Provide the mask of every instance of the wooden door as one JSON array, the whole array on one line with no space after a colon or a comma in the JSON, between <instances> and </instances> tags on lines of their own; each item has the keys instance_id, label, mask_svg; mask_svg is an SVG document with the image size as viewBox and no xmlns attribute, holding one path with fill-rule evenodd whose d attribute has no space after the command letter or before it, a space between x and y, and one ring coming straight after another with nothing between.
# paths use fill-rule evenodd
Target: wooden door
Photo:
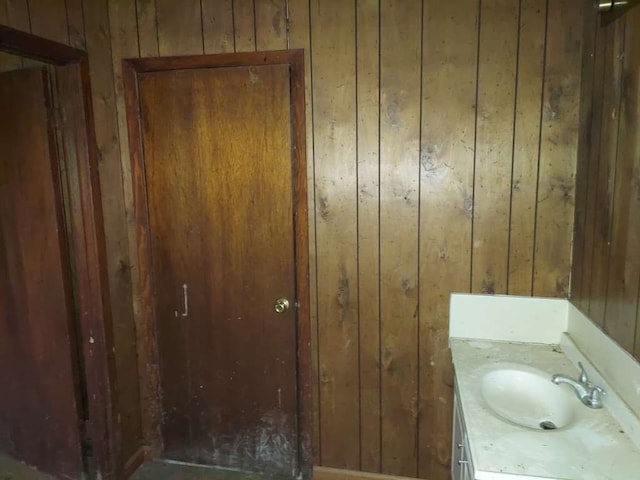
<instances>
[{"instance_id":1,"label":"wooden door","mask_svg":"<svg viewBox=\"0 0 640 480\"><path fill-rule=\"evenodd\" d=\"M0 268L0 451L61 478L79 478L83 469L77 397L77 358L75 350L69 264L63 224L58 169L46 70L32 69L0 73L0 80Z\"/></svg>"},{"instance_id":2,"label":"wooden door","mask_svg":"<svg viewBox=\"0 0 640 480\"><path fill-rule=\"evenodd\" d=\"M295 175L290 66L285 64L163 70L138 74L139 116L144 164L151 279L158 349L164 457L176 460L292 476L301 471L301 439L298 341L300 284L308 279L297 277L296 248L302 247L296 238L294 198L306 198ZM289 308L279 314L274 307L279 298L289 302Z\"/></svg>"}]
</instances>

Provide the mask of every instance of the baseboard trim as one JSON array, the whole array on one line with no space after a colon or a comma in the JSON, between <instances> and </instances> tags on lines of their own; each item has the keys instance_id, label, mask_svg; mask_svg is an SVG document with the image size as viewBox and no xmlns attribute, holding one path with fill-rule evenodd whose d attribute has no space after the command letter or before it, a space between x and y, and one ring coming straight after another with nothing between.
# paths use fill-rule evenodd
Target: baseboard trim
<instances>
[{"instance_id":1,"label":"baseboard trim","mask_svg":"<svg viewBox=\"0 0 640 480\"><path fill-rule=\"evenodd\" d=\"M152 458L152 449L146 446L142 446L127 460L124 466L124 478L128 478L144 463Z\"/></svg>"},{"instance_id":2,"label":"baseboard trim","mask_svg":"<svg viewBox=\"0 0 640 480\"><path fill-rule=\"evenodd\" d=\"M383 474L358 471L341 469L319 466L314 466L313 471L314 480L416 480L412 477L407 477Z\"/></svg>"}]
</instances>

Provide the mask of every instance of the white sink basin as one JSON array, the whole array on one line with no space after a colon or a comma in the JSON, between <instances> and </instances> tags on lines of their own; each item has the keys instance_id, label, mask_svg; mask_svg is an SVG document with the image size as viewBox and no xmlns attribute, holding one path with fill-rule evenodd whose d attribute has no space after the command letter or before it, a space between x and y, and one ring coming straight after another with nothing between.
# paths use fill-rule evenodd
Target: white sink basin
<instances>
[{"instance_id":1,"label":"white sink basin","mask_svg":"<svg viewBox=\"0 0 640 480\"><path fill-rule=\"evenodd\" d=\"M553 430L569 426L574 418L575 399L560 387L551 382L551 376L546 373L523 365L523 368L513 367L498 369L485 374L481 382L481 393L490 410L500 418L521 426L538 430Z\"/></svg>"}]
</instances>

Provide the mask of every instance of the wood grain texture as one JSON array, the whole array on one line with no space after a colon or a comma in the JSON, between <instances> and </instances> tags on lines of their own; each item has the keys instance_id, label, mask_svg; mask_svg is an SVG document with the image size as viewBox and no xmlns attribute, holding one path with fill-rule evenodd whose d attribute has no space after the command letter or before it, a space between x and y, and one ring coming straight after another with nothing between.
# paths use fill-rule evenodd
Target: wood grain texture
<instances>
[{"instance_id":1,"label":"wood grain texture","mask_svg":"<svg viewBox=\"0 0 640 480\"><path fill-rule=\"evenodd\" d=\"M108 294L104 237L93 118L90 93L87 55L80 50L19 31L0 26L0 43L3 47L54 66L55 82L50 87L55 104L58 148L64 155L59 168L60 180L65 192L63 199L73 278L73 295L75 311L79 312L77 330L82 339L76 347L83 355L82 367L77 370L85 375L81 388L86 390L84 407L91 421L84 424L81 433L86 432L93 440L93 462L99 476L109 479L119 475L117 452L117 416L113 408L114 392L116 386L111 317Z\"/></svg>"},{"instance_id":2,"label":"wood grain texture","mask_svg":"<svg viewBox=\"0 0 640 480\"><path fill-rule=\"evenodd\" d=\"M617 157L620 108L622 91L622 62L621 54L623 50L624 21L620 19L609 25L605 32L604 90L602 104L602 124L601 122L598 173L596 189L594 230L593 261L591 269L590 300L589 314L592 320L603 326L605 321L605 313L607 297L609 260L611 243L615 178Z\"/></svg>"},{"instance_id":3,"label":"wood grain texture","mask_svg":"<svg viewBox=\"0 0 640 480\"><path fill-rule=\"evenodd\" d=\"M321 462L344 468L360 468L359 449L358 321L356 201L356 86L354 72L356 67L355 48L355 2L314 1L311 5L311 20L314 27L311 32L311 44L313 87L313 124L315 167L315 203L318 309L318 333L320 421L322 436L320 440ZM330 37L322 32L329 28L334 32Z\"/></svg>"},{"instance_id":4,"label":"wood grain texture","mask_svg":"<svg viewBox=\"0 0 640 480\"><path fill-rule=\"evenodd\" d=\"M317 410L314 423L317 463L342 467L347 456L351 467L377 471L386 445L395 445L392 439L375 440L383 419L375 409L376 396L396 398L398 384L412 389L413 373L395 384L376 383L380 305L376 293L376 283L394 283L390 269L375 273L380 258L375 242L389 243L388 229L376 232L376 197L369 197L360 187L374 184L380 166L376 125L388 120L387 110L376 112L376 97L382 93L370 75L376 75L379 55L390 48L414 50L422 36L423 100L416 96L422 116L421 173L415 172L413 182L420 182L420 220L394 223L397 236L417 246L412 255L420 257L420 336L420 410L418 421L419 476L432 479L445 478L447 419L450 415L450 387L451 369L446 343L449 293L470 290L471 219L474 206L473 173L477 36L477 2L424 3L424 28L411 31L411 39L397 40L392 28L379 33L376 23L395 26L394 9L384 5L376 19L377 1L333 2L314 0L289 0L289 34L276 35L270 16L273 6L268 0L201 0L202 17L189 2L184 11L176 4L174 16L166 16L159 0L161 30L157 30L157 0L82 2L93 72L95 107L99 118L98 137L102 149L101 167L113 304L118 319L131 319L126 283L139 272L132 243L131 191L126 167L113 170L113 154L126 165L128 144L122 133L122 118L114 115L122 100L116 64L120 56L158 56L159 44L172 46L179 55L198 43L205 53L254 50L269 47L274 37L279 45L305 48L308 174L310 215L311 307L313 322L327 338L340 339L343 333L340 323L325 323L326 313L317 318L316 312L337 311L335 292L316 297L317 261L321 271L337 258L351 268L350 286L361 291L349 301L360 326L359 333L349 324L344 338L352 343L347 362L333 361L333 348L317 348L318 335L312 335L315 399L323 388L320 365L331 361L336 376L354 381L335 398L342 410L351 412L345 422L350 442L343 455L331 458L345 439L337 428L323 428ZM497 204L499 212L511 208L510 240L502 256L508 258L509 270L505 282L510 293L566 295L566 286L556 289L555 277L568 277L570 230L565 221L572 213L557 208L558 200L543 200L553 184L563 190L565 174L553 168L575 153L576 143L555 145L561 125L578 127L575 118L553 121L543 116L540 180L534 133L540 120L542 87L540 55L546 40L547 72L544 89L545 113L551 111L550 98L564 108L564 98L577 109L579 65L562 52L574 51L585 7L584 2L549 3L548 19L540 0L522 0L520 30L507 39L513 52L519 42L513 154L513 180L506 204ZM321 197L315 195L328 183L335 190L348 188L339 194L347 221L316 238L316 203ZM18 28L29 31L29 11L26 0L2 0L0 6ZM310 47L331 43L334 37L342 38L345 22L352 24L346 43L348 52L341 51L332 59ZM344 144L336 142L335 154L326 154L325 145L333 127L338 137L350 139ZM405 84L416 73L405 64L389 85ZM67 0L68 32L71 37L73 12L80 0ZM139 52L135 52L130 13L135 7ZM397 112L400 117L413 115L417 105L405 103ZM588 225L594 211L588 207L585 216L585 244L591 244ZM326 20L334 10L348 9L348 19ZM406 183L405 174L395 171L386 179ZM141 346L139 357L141 364L152 360ZM594 188L591 168L587 172L588 193ZM388 328L403 328L407 325L393 319ZM478 169L483 169L485 154L478 152ZM145 307L134 300L138 318ZM322 183L315 183L315 169L322 173ZM321 455L320 446L329 446L329 456ZM537 190L536 214L530 210ZM582 264L592 261L592 247ZM596 146L600 134L588 136ZM332 164L345 164L345 169L331 169ZM484 33L498 29L489 22ZM342 82L329 75L335 68ZM550 250L558 251L556 257L546 259ZM598 109L598 94L594 92L594 109ZM552 289L538 290L542 281ZM587 193L587 206L596 200ZM113 274L122 264L122 277ZM410 137L407 146L420 141ZM485 8L498 4L484 1ZM481 170L480 177L492 179ZM488 123L487 131L498 128ZM398 219L406 217L400 208ZM597 53L594 62L603 62Z\"/></svg>"},{"instance_id":5,"label":"wood grain texture","mask_svg":"<svg viewBox=\"0 0 640 480\"><path fill-rule=\"evenodd\" d=\"M134 217L132 211L133 197L130 162L126 161L129 153L126 131L126 111L124 103L122 72L122 58L137 56L139 51L136 10L135 5L125 1L113 1L109 4L109 22L111 39L111 51L117 114L117 132L120 139L121 165L123 184L123 196L127 226L128 254L130 258L135 258L135 231L132 221ZM117 401L121 427L120 464L125 466L143 445L139 372L145 366L137 352L136 324L131 321L131 317L113 318L115 348L117 352L116 359L116 369L119 374L118 393ZM131 269L130 274L132 278L132 295L136 298L138 294L133 289L136 284L137 270Z\"/></svg>"},{"instance_id":6,"label":"wood grain texture","mask_svg":"<svg viewBox=\"0 0 640 480\"><path fill-rule=\"evenodd\" d=\"M260 471L289 472L296 467L296 386L295 308L281 318L272 308L276 297L295 298L293 242L293 228L282 228L293 220L292 196L289 190L292 183L288 66L275 66L216 69L143 74L140 85L153 262L163 399L165 455L173 459ZM265 435L280 439L267 452L259 442ZM197 138L205 138L209 149L202 149ZM208 112L226 112L214 116Z\"/></svg>"},{"instance_id":7,"label":"wood grain texture","mask_svg":"<svg viewBox=\"0 0 640 480\"><path fill-rule=\"evenodd\" d=\"M534 238L539 149L540 129L540 114L536 118L535 111L540 112L542 91L545 43L546 11L547 2L543 0L521 2L519 17L519 34L517 58L517 76L513 147L513 162L511 174L511 193L509 229L507 293L517 295L532 295Z\"/></svg>"},{"instance_id":8,"label":"wood grain texture","mask_svg":"<svg viewBox=\"0 0 640 480\"><path fill-rule=\"evenodd\" d=\"M464 0L439 5L425 3L423 50L422 135L420 164L420 311L420 358L419 477L424 478L447 478L449 470L451 424L452 420L453 375L448 343L449 292L466 292L470 291L472 213L473 203L474 141L479 1L470 5ZM451 78L465 79L457 83L451 82Z\"/></svg>"},{"instance_id":9,"label":"wood grain texture","mask_svg":"<svg viewBox=\"0 0 640 480\"><path fill-rule=\"evenodd\" d=\"M203 54L203 41L201 7L199 0L185 0L178 2L171 0L156 0L156 18L158 33L158 48L160 56Z\"/></svg>"},{"instance_id":10,"label":"wood grain texture","mask_svg":"<svg viewBox=\"0 0 640 480\"><path fill-rule=\"evenodd\" d=\"M260 0L255 2L255 18L256 50L260 51L279 50L287 48L287 9L286 0Z\"/></svg>"},{"instance_id":11,"label":"wood grain texture","mask_svg":"<svg viewBox=\"0 0 640 480\"><path fill-rule=\"evenodd\" d=\"M576 171L579 113L581 52L584 16L581 5L569 0L549 2L547 17L547 37L545 59L545 72L543 92L543 111L541 128L540 153L535 236L533 294L537 296L553 296L566 297L568 293L575 192L574 177Z\"/></svg>"},{"instance_id":12,"label":"wood grain texture","mask_svg":"<svg viewBox=\"0 0 640 480\"><path fill-rule=\"evenodd\" d=\"M0 126L1 141L5 152L0 163L0 176L3 180L0 190L0 262L2 266L0 278L0 303L3 314L0 324L0 372L6 383L0 404L0 448L16 458L55 476L77 478L84 469L80 440L80 407L79 377L71 275L68 246L65 234L53 116L46 69L31 69L3 73L0 77L0 109L4 112Z\"/></svg>"},{"instance_id":13,"label":"wood grain texture","mask_svg":"<svg viewBox=\"0 0 640 480\"><path fill-rule=\"evenodd\" d=\"M172 68L181 68L182 60L187 61L192 69L172 73L144 74L149 83L141 86L142 104L148 114L143 121L147 161L157 165L151 170L149 164L145 167L147 183L152 185L149 191L162 194L149 197L152 201L150 209L154 235L173 231L170 226L171 222L157 221L157 215L164 211L152 206L165 201L169 193L182 183L172 184L178 177L195 183L201 188L186 188L190 192L201 192L190 199L184 193L177 196L174 203L178 206L183 205L186 209L180 220L189 222L190 227L180 229L174 234L189 237L183 242L170 236L160 243L152 241L154 261L166 266L172 266L169 271L181 272L188 277L191 271L191 281L204 271L211 279L201 284L210 286L215 291L211 294L203 291L198 282L193 283L188 310L184 307L188 318L175 325L175 316L160 325L166 328L179 326L178 330L167 337L164 332L161 336L160 350L168 345L171 352L180 356L180 351L195 352L199 349L205 352L207 357L213 352L219 352L220 361L213 363L197 356L184 356L184 360L166 362L166 356L160 356L163 378L174 372L180 380L164 384L163 403L178 401L181 408L164 410L169 415L165 420L163 426L165 445L169 454L194 458L198 461L235 464L253 462L251 466L269 470L284 469L289 472L292 462L302 462L299 467L309 471L308 463L311 459L309 446L310 428L310 409L307 404L310 400L309 375L301 370L298 378L289 376L289 381L280 382L281 389L277 394L264 396L264 387L278 380L283 372L296 371L296 340L299 366L309 368L308 356L309 352L308 305L306 299L309 293L306 284L308 273L306 253L308 249L306 230L306 171L303 129L304 121L303 65L301 52L280 52L270 55L246 54L242 59L245 65L254 65L250 62L282 64L271 66L248 66L237 68L201 69L207 66L225 65L228 60L232 65L239 60L240 56L196 57L175 58L162 63L146 61L135 62L136 68L141 69L157 68L162 71ZM290 196L286 194L287 186L291 186L291 176L279 175L283 168L272 168L274 161L284 162L285 169L292 165L287 152L292 152L300 163L291 172L295 177L295 193L296 211L294 224L298 245L302 250L296 250L296 277L300 283L293 293L284 294L290 298L296 298L296 291L300 296L299 321L295 323L292 331L290 322L283 322L274 312L262 318L251 313L268 303L268 311L272 311L272 303L278 292L271 291L279 288L277 279L294 281L293 272L283 272L279 267L293 269L291 261L282 263L276 249L262 248L268 239L274 240L283 236L289 238L285 243L285 249L292 253L293 242L291 238L292 231L282 227L282 219L269 220L272 216L285 214L290 220L294 219ZM247 456L242 448L235 453L231 449L239 443L234 441L225 442L225 435L254 435L250 432L231 424L235 422L250 422L257 415L267 414L258 422L252 422L258 428L282 430L276 412L242 404L242 398L248 401L253 399L263 406L276 402L276 408L294 414L284 421L292 428L299 428L299 433L281 437L285 443L280 445L279 458L276 451L262 452ZM218 104L232 102L238 108L237 98L244 98L244 106L254 111L269 112L276 116L266 123L262 123L263 117L254 115L254 122L246 122L246 109L227 108L229 122L223 123L211 117L210 112L221 110L208 104L215 100ZM182 83L182 87L193 85L201 87L197 91L173 98L167 92L175 89L180 90L180 78L186 75L202 75L203 72L225 80L224 88L211 88L211 82L200 82L190 77ZM261 189L266 197L277 191L288 202L289 208L277 209L272 201L259 201L255 195L247 196L242 192L254 191L258 183L270 175L268 182L276 186L275 190ZM226 228L222 230L216 227L212 230L206 228L211 222L191 222L193 215L189 215L187 209L204 194L212 197L201 199L203 205L217 205L216 209L195 207L196 215L222 214L224 222L212 220L215 226L224 224ZM194 150L185 158L196 159L214 158L213 163L209 162L202 166L203 175L186 175L180 164L172 160L176 154L182 154L190 149ZM274 337L265 343L266 338L261 327L247 333L237 322L229 323L229 318L237 319L235 315L225 311L231 308L239 309L242 318L264 322L264 327L273 330ZM205 128L198 130L179 128L170 135L161 129L174 124L182 117L188 122L198 119L197 124L206 126L206 122L215 121L216 128ZM202 150L197 142L189 141L175 151L175 144L186 135L212 135L210 145L217 146L214 151ZM158 102L168 105L183 105L183 109L170 115L172 122L166 122L163 116L151 115L153 108ZM264 238L252 248L231 248L242 243L237 235L247 231L249 225L257 238ZM273 348L277 354L268 358L254 358L262 367L251 366L251 357L247 358L244 352L251 350L257 355ZM244 280L240 283L232 281L232 277L242 274L244 270L235 264L244 260L255 270L251 276L243 275ZM205 430L215 424L222 427L231 425L231 431L224 430L213 436L220 442L211 450L210 432ZM225 382L237 388L209 388L213 385L206 373L228 369L220 375L214 374L215 383ZM266 135L265 124L284 125L284 131L288 133L290 128L293 136L286 143L282 143L286 137L281 134L283 128L270 130L270 135ZM136 89L127 88L127 100L130 112L135 114L138 103L130 95ZM140 174L140 147L131 150L134 157L134 175ZM200 269L202 263L199 259L204 251L209 252L210 261L215 268ZM228 90L249 88L256 95L228 95ZM146 207L143 202L136 202L137 214L141 214L141 225L145 223ZM258 169L252 159L260 155L260 152L273 155L266 162L260 162ZM174 302L173 295L159 293L156 297L159 303ZM244 133L245 137L238 142L226 142L230 135ZM299 438L302 444L299 461L296 454L297 449L292 446ZM213 309L212 325L207 315L202 315L202 308ZM247 382L244 373L258 376L263 380ZM239 148L260 149L252 154L242 155ZM284 339L288 336L291 349L279 344L277 338ZM239 342L248 342L254 347L238 349L234 347ZM131 145L139 145L134 127L130 141ZM223 302L215 301L221 288L227 301ZM171 417L182 414L186 421L170 422ZM207 339L217 344L203 350L203 341ZM161 246L178 241L176 248L166 250ZM179 385L185 382L197 390L180 389ZM217 248L213 245L205 245L201 242L217 242L226 247ZM290 83L292 98L296 100L295 106L289 106L289 93ZM164 316L170 305L165 309L156 304L156 310ZM178 346L172 339L179 338L182 333L186 338ZM238 415L228 415L223 412L225 408L235 410ZM242 202L249 202L250 206L238 209L234 208ZM276 333L278 329L290 332L284 338ZM207 413L210 404L222 410ZM247 442L258 441L259 432L255 432L255 438L246 438ZM244 159L245 169L237 168L239 159ZM132 77L128 68L125 77L128 85ZM278 100L280 107L273 105L265 108L264 103L272 103ZM162 155L162 144L169 149L169 155ZM162 174L163 168L175 172L168 176ZM265 278L267 283L261 286L253 285ZM237 201L229 203L226 198L237 196ZM197 332L199 322L206 329L202 332ZM173 446L183 447L183 453L176 452ZM219 180L224 175L229 176L230 182ZM172 218L176 208L165 212ZM143 279L149 277L149 272L145 266ZM258 215L254 220L243 218L248 215ZM158 75L166 77L167 82L158 81ZM258 228L260 223L270 232L264 232ZM239 304L233 302L234 295L242 300ZM135 190L145 196L145 188ZM225 367L224 358L233 360ZM280 145L280 150L273 150L270 146ZM162 337L169 338L169 343L162 343ZM245 298L254 298L253 302L245 303ZM274 360L280 366L276 369L272 368ZM161 288L163 284L155 281L156 288ZM254 171L255 175L243 175L248 171ZM174 368L175 364L184 365L184 368ZM176 444L175 434L182 437ZM251 252L261 258L250 258ZM144 297L150 300L149 289ZM278 80L277 85L272 84L271 79ZM264 132L256 135L255 128ZM224 159L233 163L225 166ZM160 150L150 149L155 144ZM300 424L294 418L299 414ZM261 146L263 141L268 142L267 146ZM144 177L138 186L145 184ZM211 397L215 399L209 402L206 397ZM295 384L300 386L297 394ZM263 444L255 443L258 449ZM277 74L275 79L269 72ZM286 95L276 93L283 90ZM258 348L261 344L269 348ZM294 74L289 78L290 69ZM215 400L226 399L223 403ZM180 243L185 243L185 247L180 247ZM134 65L131 61L125 65ZM144 252L141 258L147 258ZM243 183L239 188L237 182ZM205 332L212 330L210 335ZM184 301L181 295L179 300Z\"/></svg>"},{"instance_id":14,"label":"wood grain texture","mask_svg":"<svg viewBox=\"0 0 640 480\"><path fill-rule=\"evenodd\" d=\"M5 7L7 22L5 24L25 32L30 32L31 27L30 26L31 21L29 12L30 10L27 0L3 0Z\"/></svg>"},{"instance_id":15,"label":"wood grain texture","mask_svg":"<svg viewBox=\"0 0 640 480\"><path fill-rule=\"evenodd\" d=\"M505 294L507 289L509 238L509 209L510 205L514 109L516 80L517 44L509 39L517 38L519 13L518 4L508 0L482 2L480 12L476 134L473 225L472 288L473 293L496 294Z\"/></svg>"},{"instance_id":16,"label":"wood grain texture","mask_svg":"<svg viewBox=\"0 0 640 480\"><path fill-rule=\"evenodd\" d=\"M233 4L233 0L201 0L204 44L204 54L234 52Z\"/></svg>"},{"instance_id":17,"label":"wood grain texture","mask_svg":"<svg viewBox=\"0 0 640 480\"><path fill-rule=\"evenodd\" d=\"M133 336L134 329L134 315L132 302L122 300L132 298L131 274L132 266L128 241L129 233L125 203L119 136L111 41L111 29L107 2L92 2L92 8L84 8L84 21L91 78L92 104L95 121L95 142L97 146L106 248L106 257L109 280L110 301L113 323L112 327L116 356L116 376L122 380L121 392L116 401L121 411L122 420L128 420L129 424L123 427L123 454L133 454L139 442L138 424L141 410L135 408L135 399L139 397L138 389L137 366L133 362L137 354ZM124 34L122 41L133 41ZM117 8L123 5L116 3L112 7ZM122 464L127 459L118 459Z\"/></svg>"},{"instance_id":18,"label":"wood grain texture","mask_svg":"<svg viewBox=\"0 0 640 480\"><path fill-rule=\"evenodd\" d=\"M86 48L83 13L83 4L82 0L66 0L66 15L67 21L68 41L69 45L75 48L82 49Z\"/></svg>"},{"instance_id":19,"label":"wood grain texture","mask_svg":"<svg viewBox=\"0 0 640 480\"><path fill-rule=\"evenodd\" d=\"M636 325L635 316L638 305L638 288L640 277L640 256L636 252L640 243L640 223L638 219L638 196L632 196L634 173L640 161L640 147L637 116L638 108L638 82L637 75L639 63L638 35L633 33L632 27L627 35L627 16L622 31L624 36L620 94L619 117L616 140L616 160L613 184L612 215L608 264L607 299L604 315L604 330L627 351L633 351ZM626 43L630 40L635 43Z\"/></svg>"},{"instance_id":20,"label":"wood grain texture","mask_svg":"<svg viewBox=\"0 0 640 480\"><path fill-rule=\"evenodd\" d=\"M417 1L397 2L385 1L381 3L380 46L380 288L381 398L382 472L410 476L418 475L418 437L417 424L419 400L418 395L418 246L420 138L421 51L422 3Z\"/></svg>"},{"instance_id":21,"label":"wood grain texture","mask_svg":"<svg viewBox=\"0 0 640 480\"><path fill-rule=\"evenodd\" d=\"M381 468L380 379L380 366L379 255L379 207L380 193L379 189L380 159L378 138L379 134L379 87L380 77L378 55L380 46L379 29L380 7L376 0L357 2L357 125L357 166L358 262L358 282L359 314L360 414L360 470L378 472Z\"/></svg>"},{"instance_id":22,"label":"wood grain texture","mask_svg":"<svg viewBox=\"0 0 640 480\"><path fill-rule=\"evenodd\" d=\"M640 258L637 247L640 237L640 227L637 213L639 176L638 155L640 140L638 133L638 120L640 116L639 84L640 54L638 47L638 28L640 24L640 13L633 11L606 26L596 25L594 34L597 38L594 63L591 72L594 77L594 84L591 116L584 128L598 137L587 144L590 163L587 176L578 177L577 181L587 183L578 187L586 189L583 227L576 221L576 245L581 249L576 252L577 259L583 263L581 267L575 263L572 272L578 272L571 300L585 313L600 324L609 335L637 358L640 358L638 323L640 271Z\"/></svg>"},{"instance_id":23,"label":"wood grain texture","mask_svg":"<svg viewBox=\"0 0 640 480\"><path fill-rule=\"evenodd\" d=\"M256 27L255 23L256 17L255 4L254 0L233 0L233 16L234 38L234 47L236 52L244 52L256 50Z\"/></svg>"},{"instance_id":24,"label":"wood grain texture","mask_svg":"<svg viewBox=\"0 0 640 480\"><path fill-rule=\"evenodd\" d=\"M64 43L69 42L65 0L29 0L28 3L31 33L35 35L59 42Z\"/></svg>"},{"instance_id":25,"label":"wood grain texture","mask_svg":"<svg viewBox=\"0 0 640 480\"><path fill-rule=\"evenodd\" d=\"M155 56L159 55L159 51L157 21L156 0L136 0L135 3L137 14L137 25L139 49L139 56L144 57Z\"/></svg>"},{"instance_id":26,"label":"wood grain texture","mask_svg":"<svg viewBox=\"0 0 640 480\"><path fill-rule=\"evenodd\" d=\"M589 314L591 299L591 274L593 262L594 228L596 212L596 198L599 165L600 135L602 120L604 85L604 74L606 37L601 29L596 24L594 28L595 44L594 48L593 81L593 92L590 102L591 108L590 117L584 128L588 130L586 134L589 140L588 149L579 159L589 164L585 167L587 171L585 188L586 192L583 233L582 239L577 238L580 232L575 226L576 246L582 245L582 253L575 251L576 259L581 257L583 274L580 278L580 284L573 283L571 295L576 300L581 299L582 311ZM572 282L578 282L578 277L574 276L575 268L572 268ZM588 75L592 72L584 72Z\"/></svg>"},{"instance_id":27,"label":"wood grain texture","mask_svg":"<svg viewBox=\"0 0 640 480\"><path fill-rule=\"evenodd\" d=\"M586 243L587 205L589 197L589 181L591 161L591 147L593 140L591 133L591 126L595 113L594 99L598 97L596 92L598 84L601 88L602 83L596 81L596 55L598 23L599 19L595 8L585 8L586 19L583 40L583 52L580 109L580 119L578 147L578 160L576 168L576 193L574 223L574 242L572 258L571 283L570 299L581 309L585 307L587 297L583 288L588 271L585 267L586 261L585 249ZM602 75L598 75L601 80Z\"/></svg>"}]
</instances>

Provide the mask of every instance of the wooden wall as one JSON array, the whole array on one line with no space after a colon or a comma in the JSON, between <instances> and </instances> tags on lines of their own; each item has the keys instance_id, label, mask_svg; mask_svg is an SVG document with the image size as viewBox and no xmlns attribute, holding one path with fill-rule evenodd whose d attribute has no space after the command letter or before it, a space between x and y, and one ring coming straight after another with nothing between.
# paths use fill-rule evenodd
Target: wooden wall
<instances>
[{"instance_id":1,"label":"wooden wall","mask_svg":"<svg viewBox=\"0 0 640 480\"><path fill-rule=\"evenodd\" d=\"M137 404L134 338L135 291L131 302L131 279L137 272L133 262L132 193L120 66L121 57L194 54L304 47L306 55L308 176L309 180L313 341L315 452L318 465L434 479L448 479L452 400L452 369L447 345L449 296L451 292L503 293L564 297L568 293L573 222L582 36L587 1L559 0L211 0L0 0L0 22L87 49L90 55L104 203L123 424L123 458L128 458L142 442Z\"/></svg>"},{"instance_id":2,"label":"wooden wall","mask_svg":"<svg viewBox=\"0 0 640 480\"><path fill-rule=\"evenodd\" d=\"M640 275L640 8L635 8L614 22L604 26L591 19L585 36L587 52L592 53L584 67L583 90L589 97L588 104L592 107L584 112L581 128L585 141L581 142L576 185L578 197L575 222L575 246L572 276L571 298L576 305L624 348L640 359Z\"/></svg>"}]
</instances>

